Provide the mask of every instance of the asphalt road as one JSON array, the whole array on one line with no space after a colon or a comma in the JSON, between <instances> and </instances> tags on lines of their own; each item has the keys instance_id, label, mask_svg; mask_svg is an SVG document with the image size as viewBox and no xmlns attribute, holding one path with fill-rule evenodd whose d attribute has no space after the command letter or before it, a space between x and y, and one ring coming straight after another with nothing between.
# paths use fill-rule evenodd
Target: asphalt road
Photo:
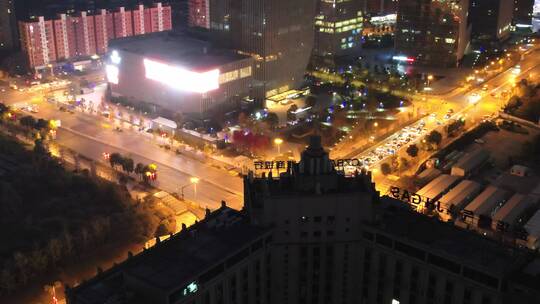
<instances>
[{"instance_id":1,"label":"asphalt road","mask_svg":"<svg viewBox=\"0 0 540 304\"><path fill-rule=\"evenodd\" d=\"M158 179L154 186L169 192L180 192L180 188L190 183L190 177L199 177L199 182L196 187L191 185L184 188L185 198L198 203L203 207L207 206L211 209L220 208L221 200L225 200L229 206L238 209L243 207L243 187L241 178L230 175L227 171L215 168L191 157L177 154L159 147L157 141L147 134L127 129L121 132L115 131L114 122L103 117L79 112L73 114L59 111L55 105L43 101L41 92L28 92L8 91L0 99L10 105L15 105L29 102L38 104L39 112L33 115L47 119L61 119L62 127L58 130L56 139L58 143L93 159L103 161L102 152L110 153L117 152L131 156L135 162L154 163L158 165Z\"/></svg>"}]
</instances>

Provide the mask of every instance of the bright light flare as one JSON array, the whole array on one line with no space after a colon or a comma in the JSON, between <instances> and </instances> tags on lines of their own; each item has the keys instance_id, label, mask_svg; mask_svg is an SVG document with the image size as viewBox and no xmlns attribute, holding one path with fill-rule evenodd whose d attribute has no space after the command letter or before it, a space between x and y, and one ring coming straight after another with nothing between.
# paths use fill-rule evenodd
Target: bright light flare
<instances>
[{"instance_id":1,"label":"bright light flare","mask_svg":"<svg viewBox=\"0 0 540 304\"><path fill-rule=\"evenodd\" d=\"M481 96L477 94L473 94L468 97L469 103L473 104L477 104L480 101L481 97Z\"/></svg>"},{"instance_id":2,"label":"bright light flare","mask_svg":"<svg viewBox=\"0 0 540 304\"><path fill-rule=\"evenodd\" d=\"M117 66L111 65L106 65L105 72L106 70L106 76L109 83L118 84L119 82L119 69Z\"/></svg>"},{"instance_id":3,"label":"bright light flare","mask_svg":"<svg viewBox=\"0 0 540 304\"><path fill-rule=\"evenodd\" d=\"M119 54L118 51L114 50L111 53L110 59L113 64L118 65L121 63L122 59Z\"/></svg>"},{"instance_id":4,"label":"bright light flare","mask_svg":"<svg viewBox=\"0 0 540 304\"><path fill-rule=\"evenodd\" d=\"M219 75L220 73L218 69L200 73L186 70L186 69L180 67L170 66L166 64L144 58L144 63L146 74L146 78L157 81L179 91L183 91L201 93L205 93L219 88Z\"/></svg>"},{"instance_id":5,"label":"bright light flare","mask_svg":"<svg viewBox=\"0 0 540 304\"><path fill-rule=\"evenodd\" d=\"M414 62L415 60L414 58L403 56L393 56L392 59L396 61L407 62Z\"/></svg>"},{"instance_id":6,"label":"bright light flare","mask_svg":"<svg viewBox=\"0 0 540 304\"><path fill-rule=\"evenodd\" d=\"M190 180L191 183L194 184L198 184L199 182L199 178L195 177L191 177Z\"/></svg>"}]
</instances>

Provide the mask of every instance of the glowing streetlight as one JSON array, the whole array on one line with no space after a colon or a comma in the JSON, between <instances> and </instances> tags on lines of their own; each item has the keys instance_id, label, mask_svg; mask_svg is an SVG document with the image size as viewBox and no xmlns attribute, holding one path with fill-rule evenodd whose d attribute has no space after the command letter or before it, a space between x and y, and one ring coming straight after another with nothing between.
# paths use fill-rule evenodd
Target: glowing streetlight
<instances>
[{"instance_id":1,"label":"glowing streetlight","mask_svg":"<svg viewBox=\"0 0 540 304\"><path fill-rule=\"evenodd\" d=\"M280 138L275 138L274 140L274 144L276 144L278 151L278 156L280 153L280 146L283 142L284 141Z\"/></svg>"},{"instance_id":2,"label":"glowing streetlight","mask_svg":"<svg viewBox=\"0 0 540 304\"><path fill-rule=\"evenodd\" d=\"M433 80L434 76L432 75L428 75L427 79L429 80Z\"/></svg>"},{"instance_id":3,"label":"glowing streetlight","mask_svg":"<svg viewBox=\"0 0 540 304\"><path fill-rule=\"evenodd\" d=\"M200 179L197 177L190 177L190 183L189 183L185 185L180 188L181 190L181 197L183 201L184 199L184 189L189 186L192 185L194 186L194 196L196 199L197 193L197 184L199 183Z\"/></svg>"}]
</instances>

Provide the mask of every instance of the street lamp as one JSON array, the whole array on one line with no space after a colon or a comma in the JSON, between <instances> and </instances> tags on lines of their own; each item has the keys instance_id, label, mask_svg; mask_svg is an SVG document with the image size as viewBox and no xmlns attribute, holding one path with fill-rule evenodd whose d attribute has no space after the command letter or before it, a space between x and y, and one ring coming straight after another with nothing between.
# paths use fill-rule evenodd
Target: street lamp
<instances>
[{"instance_id":1,"label":"street lamp","mask_svg":"<svg viewBox=\"0 0 540 304\"><path fill-rule=\"evenodd\" d=\"M278 155L282 154L280 152L280 146L283 142L284 141L280 138L276 138L275 137L274 142L277 146L278 151Z\"/></svg>"},{"instance_id":2,"label":"street lamp","mask_svg":"<svg viewBox=\"0 0 540 304\"><path fill-rule=\"evenodd\" d=\"M196 177L191 177L190 179L190 183L187 184L181 187L181 197L183 201L184 199L184 189L189 186L192 185L194 186L195 199L197 194L197 190L196 186L198 183L200 179Z\"/></svg>"},{"instance_id":3,"label":"street lamp","mask_svg":"<svg viewBox=\"0 0 540 304\"><path fill-rule=\"evenodd\" d=\"M429 87L431 79L432 81L434 77L434 76L430 74L430 75L427 76L427 81L428 79L427 86Z\"/></svg>"}]
</instances>

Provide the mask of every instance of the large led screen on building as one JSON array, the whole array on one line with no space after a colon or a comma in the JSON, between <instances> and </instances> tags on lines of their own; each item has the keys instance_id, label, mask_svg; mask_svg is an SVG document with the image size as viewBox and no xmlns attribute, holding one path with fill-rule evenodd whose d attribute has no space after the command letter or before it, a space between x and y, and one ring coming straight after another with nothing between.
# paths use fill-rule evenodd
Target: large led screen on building
<instances>
[{"instance_id":1,"label":"large led screen on building","mask_svg":"<svg viewBox=\"0 0 540 304\"><path fill-rule=\"evenodd\" d=\"M217 69L201 73L188 70L184 68L176 66L171 66L167 64L148 59L144 59L145 74L146 78L157 81L179 91L183 91L201 93L205 93L219 88L219 70Z\"/></svg>"}]
</instances>

